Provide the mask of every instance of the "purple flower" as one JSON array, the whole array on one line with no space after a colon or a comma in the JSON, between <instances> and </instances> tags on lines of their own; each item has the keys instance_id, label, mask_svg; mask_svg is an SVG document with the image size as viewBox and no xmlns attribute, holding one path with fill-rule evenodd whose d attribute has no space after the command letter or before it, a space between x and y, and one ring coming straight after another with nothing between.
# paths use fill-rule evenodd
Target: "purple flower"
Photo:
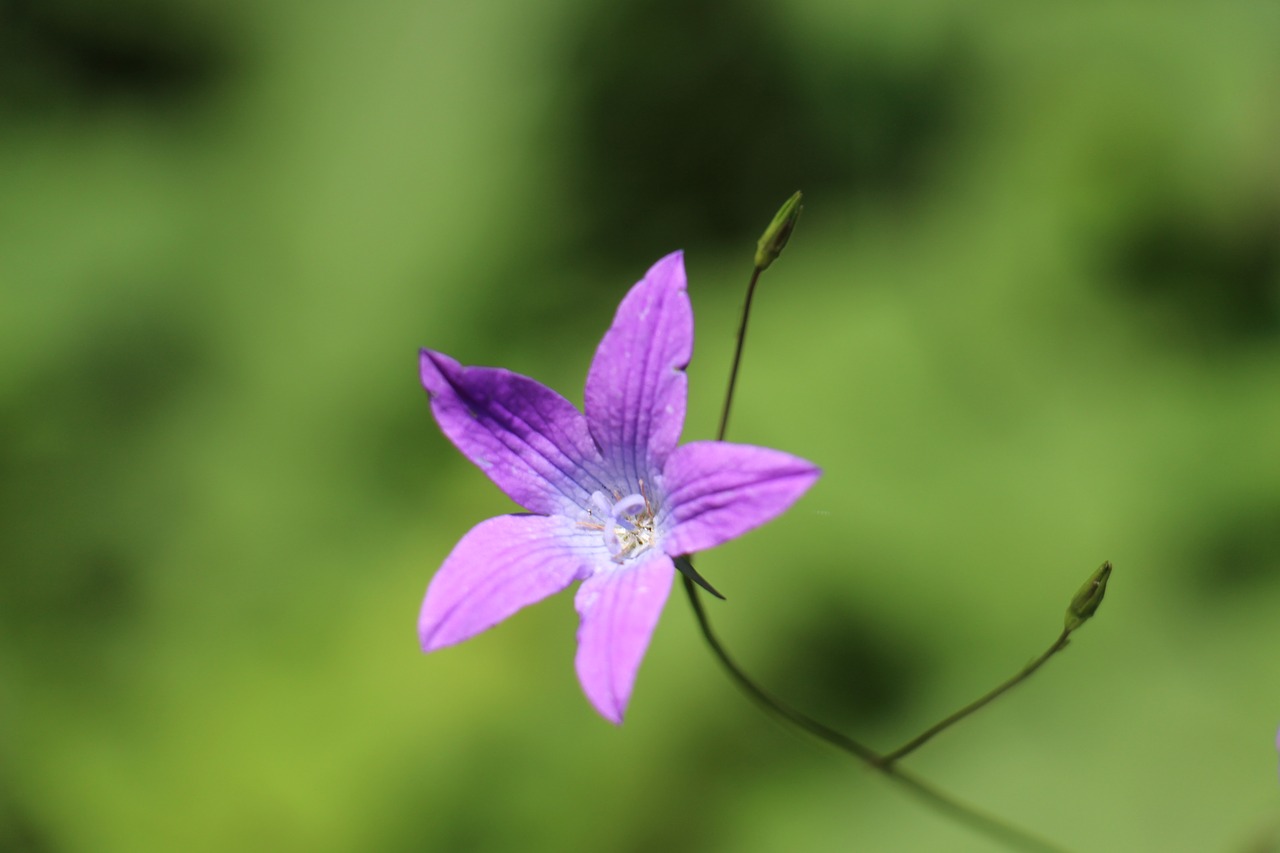
<instances>
[{"instance_id":1,"label":"purple flower","mask_svg":"<svg viewBox=\"0 0 1280 853\"><path fill-rule=\"evenodd\" d=\"M676 447L684 421L693 329L682 255L679 251L658 261L624 299L595 356L585 384L585 416L562 396L532 379L503 369L465 366L443 354L423 349L420 372L439 426L456 447L529 514L504 515L481 522L460 540L429 584L420 617L419 632L424 652L465 641L518 611L581 580L574 603L580 616L576 670L586 695L597 710L616 725L622 721L639 666L674 580L674 558L719 545L780 515L816 481L820 470L803 460L775 450L720 442L694 442Z\"/></svg>"}]
</instances>

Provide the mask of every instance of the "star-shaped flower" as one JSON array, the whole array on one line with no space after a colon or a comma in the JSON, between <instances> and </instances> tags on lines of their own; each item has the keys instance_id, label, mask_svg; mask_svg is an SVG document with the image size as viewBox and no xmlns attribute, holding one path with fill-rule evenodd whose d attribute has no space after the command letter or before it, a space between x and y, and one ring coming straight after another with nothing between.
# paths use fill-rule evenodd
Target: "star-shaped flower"
<instances>
[{"instance_id":1,"label":"star-shaped flower","mask_svg":"<svg viewBox=\"0 0 1280 853\"><path fill-rule=\"evenodd\" d=\"M421 377L440 427L457 448L529 514L503 515L479 523L456 545L430 583L420 615L419 632L424 652L464 641L530 605L581 580L574 603L580 616L576 670L589 701L608 720L621 724L639 666L672 585L675 558L719 545L780 515L814 483L821 472L812 463L772 449L704 440L677 447L686 411L687 379L684 370L691 358L693 325L682 255L678 251L658 261L624 299L597 350L585 387L585 415L559 394L532 379L501 368L463 366L441 352L421 351Z\"/></svg>"}]
</instances>

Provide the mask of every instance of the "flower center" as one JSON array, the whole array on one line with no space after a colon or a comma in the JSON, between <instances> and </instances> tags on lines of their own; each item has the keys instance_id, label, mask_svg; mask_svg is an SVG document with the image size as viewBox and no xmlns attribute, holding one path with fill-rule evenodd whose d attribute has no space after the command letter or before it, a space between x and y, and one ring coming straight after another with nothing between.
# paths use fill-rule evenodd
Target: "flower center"
<instances>
[{"instance_id":1,"label":"flower center","mask_svg":"<svg viewBox=\"0 0 1280 853\"><path fill-rule=\"evenodd\" d=\"M656 536L654 522L654 509L644 493L627 495L612 501L599 491L592 494L588 511L588 519L583 523L588 527L600 529L604 544L614 562L621 564L626 560L634 557L656 544Z\"/></svg>"}]
</instances>

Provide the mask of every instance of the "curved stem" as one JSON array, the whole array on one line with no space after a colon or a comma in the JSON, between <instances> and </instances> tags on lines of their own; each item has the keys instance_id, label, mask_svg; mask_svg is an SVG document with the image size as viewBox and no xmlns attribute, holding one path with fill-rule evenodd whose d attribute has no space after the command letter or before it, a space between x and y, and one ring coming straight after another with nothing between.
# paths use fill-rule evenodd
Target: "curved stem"
<instances>
[{"instance_id":1,"label":"curved stem","mask_svg":"<svg viewBox=\"0 0 1280 853\"><path fill-rule=\"evenodd\" d=\"M741 690L768 713L849 754L874 770L899 783L937 810L1005 844L1038 853L1060 853L1060 848L957 800L897 767L895 762L941 731L994 699L1027 677L1064 645L1071 630L1065 630L1058 643L1018 676L892 753L882 756L869 747L827 726L771 695L746 674L730 656L713 630L698 593L696 579L700 578L689 557L678 558L684 587L704 638L721 664ZM725 399L716 438L724 441L734 395L754 293L763 268L758 262L752 272L740 321Z\"/></svg>"},{"instance_id":2,"label":"curved stem","mask_svg":"<svg viewBox=\"0 0 1280 853\"><path fill-rule=\"evenodd\" d=\"M878 767L881 762L880 756L872 749L832 729L784 703L770 694L752 680L732 659L715 634L693 583L684 575L684 584L703 636L725 669L744 692L766 710L795 725L810 734L847 752L872 766ZM682 557L676 562L689 561L689 557Z\"/></svg>"},{"instance_id":3,"label":"curved stem","mask_svg":"<svg viewBox=\"0 0 1280 853\"><path fill-rule=\"evenodd\" d=\"M1067 646L1071 630L1065 628L1060 636L1048 649L1016 675L973 702L950 715L901 746L885 754L880 760L883 765L887 767L915 750L941 732L980 709L1001 695L1024 681L1042 666L1055 654Z\"/></svg>"},{"instance_id":4,"label":"curved stem","mask_svg":"<svg viewBox=\"0 0 1280 853\"><path fill-rule=\"evenodd\" d=\"M954 798L890 763L870 748L830 728L771 695L746 674L729 655L713 630L694 583L687 575L683 575L684 586L704 638L724 668L743 691L764 710L860 760L869 767L902 785L932 807L1004 844L1038 853L1061 853L1061 848L1002 821Z\"/></svg>"}]
</instances>

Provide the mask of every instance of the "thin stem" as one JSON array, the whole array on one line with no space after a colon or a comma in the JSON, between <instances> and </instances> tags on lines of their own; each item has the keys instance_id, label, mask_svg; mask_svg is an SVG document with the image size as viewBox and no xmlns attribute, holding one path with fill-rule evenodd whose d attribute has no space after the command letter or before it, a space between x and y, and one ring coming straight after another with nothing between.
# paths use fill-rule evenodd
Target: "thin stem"
<instances>
[{"instance_id":1,"label":"thin stem","mask_svg":"<svg viewBox=\"0 0 1280 853\"><path fill-rule=\"evenodd\" d=\"M793 724L814 736L829 743L875 767L880 767L881 757L872 749L830 728L775 698L752 680L732 659L715 634L693 583L684 575L684 584L704 638L732 678L744 692L766 710Z\"/></svg>"},{"instance_id":2,"label":"thin stem","mask_svg":"<svg viewBox=\"0 0 1280 853\"><path fill-rule=\"evenodd\" d=\"M1016 675L973 702L950 715L901 746L885 754L880 760L885 767L892 766L895 762L914 751L935 736L966 717L979 710L1006 692L1024 681L1040 668L1054 655L1068 645L1071 629L1064 629L1058 638L1048 649Z\"/></svg>"},{"instance_id":3,"label":"thin stem","mask_svg":"<svg viewBox=\"0 0 1280 853\"><path fill-rule=\"evenodd\" d=\"M691 559L687 556L678 559L684 587L704 638L721 664L741 690L768 713L849 754L876 771L899 783L936 809L1003 843L1038 853L1059 853L1062 849L953 798L896 766L895 761L947 726L991 700L1026 677L1065 644L1069 631L1065 631L1057 644L1018 677L937 726L903 748L885 756L810 717L771 695L746 674L728 654L713 630L698 593ZM716 439L725 440L754 293L763 268L756 264L749 283L738 332L725 400Z\"/></svg>"},{"instance_id":4,"label":"thin stem","mask_svg":"<svg viewBox=\"0 0 1280 853\"><path fill-rule=\"evenodd\" d=\"M915 776L887 762L872 749L832 729L774 697L762 688L743 671L729 655L714 632L693 581L686 574L682 580L704 638L735 683L754 701L768 712L858 759L871 768L902 785L934 808L1005 844L1038 853L1061 853L1061 849L1025 831L1010 825L946 794Z\"/></svg>"},{"instance_id":5,"label":"thin stem","mask_svg":"<svg viewBox=\"0 0 1280 853\"><path fill-rule=\"evenodd\" d=\"M717 433L716 440L723 441L727 430L728 420L733 400L736 383L746 336L747 326L753 298L757 283L763 270L760 266L755 266L753 270L749 283L737 336L735 350L731 367L725 400Z\"/></svg>"}]
</instances>

